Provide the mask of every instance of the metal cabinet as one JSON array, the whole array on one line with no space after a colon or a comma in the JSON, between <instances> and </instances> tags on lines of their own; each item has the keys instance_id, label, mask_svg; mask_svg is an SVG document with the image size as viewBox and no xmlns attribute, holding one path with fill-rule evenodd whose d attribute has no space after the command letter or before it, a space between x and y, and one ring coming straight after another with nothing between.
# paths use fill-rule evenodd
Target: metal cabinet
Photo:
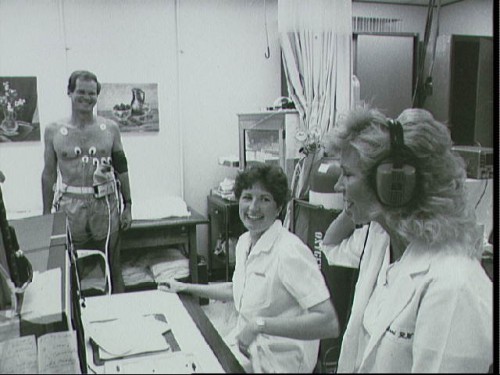
<instances>
[{"instance_id":1,"label":"metal cabinet","mask_svg":"<svg viewBox=\"0 0 500 375\"><path fill-rule=\"evenodd\" d=\"M493 147L495 137L493 133L494 126L494 109L498 102L493 98L494 88L494 38L489 36L455 35L441 35L437 38L436 55L432 61L433 67L431 91L425 99L423 107L431 112L436 119L449 125L452 139L455 145L480 145L484 147Z\"/></svg>"},{"instance_id":2,"label":"metal cabinet","mask_svg":"<svg viewBox=\"0 0 500 375\"><path fill-rule=\"evenodd\" d=\"M295 136L299 127L299 115L297 110L280 110L255 113L248 113L238 114L239 132L239 161L241 170L254 162L262 162L281 166L283 170L287 175L289 182L292 180L293 170L300 157L300 151L301 144L296 140Z\"/></svg>"},{"instance_id":3,"label":"metal cabinet","mask_svg":"<svg viewBox=\"0 0 500 375\"><path fill-rule=\"evenodd\" d=\"M238 202L224 199L216 195L209 195L207 199L208 207L208 215L210 224L209 237L208 264L208 276L210 281L221 280L230 281L234 272L235 258L235 247L239 236L246 230L239 217L238 208Z\"/></svg>"},{"instance_id":4,"label":"metal cabinet","mask_svg":"<svg viewBox=\"0 0 500 375\"><path fill-rule=\"evenodd\" d=\"M342 341L342 337L350 312L352 293L356 275L356 271L350 268L337 266L330 266L320 248L326 231L331 222L340 214L340 210L326 209L320 205L311 204L307 201L298 199L294 199L292 203L292 226L291 231L297 235L308 246L315 256L331 295L332 301L335 307L341 329L341 335L337 338L320 339L320 347L316 371L320 373L335 373L336 371Z\"/></svg>"}]
</instances>

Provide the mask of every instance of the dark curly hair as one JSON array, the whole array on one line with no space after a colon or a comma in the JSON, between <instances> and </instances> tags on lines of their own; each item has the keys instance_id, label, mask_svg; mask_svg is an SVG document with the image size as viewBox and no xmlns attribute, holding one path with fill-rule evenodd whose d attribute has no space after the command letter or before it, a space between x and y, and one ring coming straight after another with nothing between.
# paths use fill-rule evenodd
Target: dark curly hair
<instances>
[{"instance_id":1,"label":"dark curly hair","mask_svg":"<svg viewBox=\"0 0 500 375\"><path fill-rule=\"evenodd\" d=\"M97 86L97 94L99 95L101 89L101 85L98 80L95 74L91 72L83 70L77 70L79 71L74 71L69 78L68 82L67 91L68 94L73 93L76 87L76 82L79 77L83 80L87 80L96 82Z\"/></svg>"},{"instance_id":2,"label":"dark curly hair","mask_svg":"<svg viewBox=\"0 0 500 375\"><path fill-rule=\"evenodd\" d=\"M286 174L283 171L281 167L265 163L255 162L256 163L249 164L244 171L239 172L236 178L234 190L235 195L238 200L241 196L243 190L251 188L255 183L260 182L267 191L271 194L277 205L283 209L290 198L290 191L288 187L288 182Z\"/></svg>"}]
</instances>

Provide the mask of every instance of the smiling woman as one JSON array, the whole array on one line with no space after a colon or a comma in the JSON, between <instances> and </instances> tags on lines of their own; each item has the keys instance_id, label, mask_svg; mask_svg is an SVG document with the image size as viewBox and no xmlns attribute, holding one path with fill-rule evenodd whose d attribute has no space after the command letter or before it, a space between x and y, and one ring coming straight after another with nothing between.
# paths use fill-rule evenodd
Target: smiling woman
<instances>
[{"instance_id":1,"label":"smiling woman","mask_svg":"<svg viewBox=\"0 0 500 375\"><path fill-rule=\"evenodd\" d=\"M245 227L249 230L251 241L253 246L264 232L270 227L279 216L288 199L290 194L288 189L287 180L281 169L268 167L258 164L249 167L246 172L241 174L235 183L235 195L239 200L239 212L240 218Z\"/></svg>"},{"instance_id":2,"label":"smiling woman","mask_svg":"<svg viewBox=\"0 0 500 375\"><path fill-rule=\"evenodd\" d=\"M248 231L240 237L236 246L236 264L232 282L208 285L183 284L172 280L160 289L177 292L182 291L213 299L233 300L237 315L236 327L225 336L225 340L246 371L280 373L312 372L317 362L319 345L319 339L338 336L338 318L329 297L329 293L312 252L298 237L287 230L278 218L290 195L286 175L280 167L262 163L256 163L249 166L235 178L235 195L239 202L240 218Z\"/></svg>"}]
</instances>

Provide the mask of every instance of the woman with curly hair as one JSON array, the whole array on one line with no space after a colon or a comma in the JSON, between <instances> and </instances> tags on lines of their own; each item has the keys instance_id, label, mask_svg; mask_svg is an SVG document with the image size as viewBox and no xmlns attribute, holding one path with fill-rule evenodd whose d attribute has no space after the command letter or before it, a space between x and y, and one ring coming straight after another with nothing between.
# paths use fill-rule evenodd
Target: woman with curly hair
<instances>
[{"instance_id":1,"label":"woman with curly hair","mask_svg":"<svg viewBox=\"0 0 500 375\"><path fill-rule=\"evenodd\" d=\"M182 283L172 280L159 289L176 292L186 292L208 298L233 301L238 314L236 328L224 339L246 371L257 372L303 373L312 372L318 359L319 339L338 336L338 322L336 313L330 300L330 295L313 253L299 238L283 227L279 217L290 196L286 175L281 168L269 164L255 163L239 173L235 182L235 195L239 201L239 217L248 231L241 235L236 246L236 263L232 282L204 285Z\"/></svg>"},{"instance_id":2,"label":"woman with curly hair","mask_svg":"<svg viewBox=\"0 0 500 375\"><path fill-rule=\"evenodd\" d=\"M329 134L329 150L339 154L342 173L334 188L344 196L344 210L332 223L325 234L323 250L330 264L359 268L359 277L356 285L350 317L343 337L338 372L487 372L492 362L492 283L481 266L482 232L466 199L464 161L451 152L452 143L448 128L423 109L407 109L395 120L387 119L379 110L366 108L353 111Z\"/></svg>"}]
</instances>

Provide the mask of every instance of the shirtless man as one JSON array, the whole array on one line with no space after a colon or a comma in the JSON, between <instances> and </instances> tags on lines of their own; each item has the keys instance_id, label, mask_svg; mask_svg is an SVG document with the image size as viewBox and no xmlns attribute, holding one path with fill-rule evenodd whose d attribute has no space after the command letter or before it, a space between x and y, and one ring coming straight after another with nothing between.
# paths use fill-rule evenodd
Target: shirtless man
<instances>
[{"instance_id":1,"label":"shirtless man","mask_svg":"<svg viewBox=\"0 0 500 375\"><path fill-rule=\"evenodd\" d=\"M119 242L119 230L127 230L131 224L131 196L126 157L124 153L118 125L111 120L94 116L93 112L100 90L100 84L93 73L86 71L74 71L69 79L67 93L71 100L72 108L71 118L49 124L45 130L44 137L45 148L44 155L44 168L42 175L43 214L49 214L53 209L66 213L72 241L76 249L99 249L107 253L110 266L112 287L114 293L122 292L124 288L120 265ZM120 214L121 199L123 199L123 209ZM116 178L121 189L117 189Z\"/></svg>"}]
</instances>

